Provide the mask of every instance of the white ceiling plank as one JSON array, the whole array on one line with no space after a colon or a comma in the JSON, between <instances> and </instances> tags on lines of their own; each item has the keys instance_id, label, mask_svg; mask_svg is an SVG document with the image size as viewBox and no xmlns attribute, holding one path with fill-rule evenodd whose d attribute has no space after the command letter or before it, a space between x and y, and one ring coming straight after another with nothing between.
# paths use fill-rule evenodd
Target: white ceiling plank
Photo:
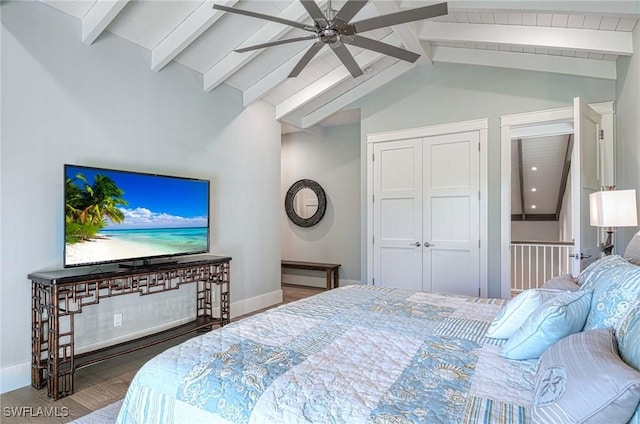
<instances>
[{"instance_id":1,"label":"white ceiling plank","mask_svg":"<svg viewBox=\"0 0 640 424\"><path fill-rule=\"evenodd\" d=\"M345 80L351 77L350 72L343 66L339 66L313 83L303 89L282 102L276 106L276 119L281 119L297 110ZM386 56L380 53L366 50L353 57L361 68L364 69ZM397 39L393 33L380 41L397 46L399 43L389 41L393 38Z\"/></svg>"},{"instance_id":2,"label":"white ceiling plank","mask_svg":"<svg viewBox=\"0 0 640 424\"><path fill-rule=\"evenodd\" d=\"M398 61L397 63L342 95L311 113L303 117L301 121L301 128L309 128L331 115L382 86L395 79L417 66L416 65L405 61Z\"/></svg>"},{"instance_id":3,"label":"white ceiling plank","mask_svg":"<svg viewBox=\"0 0 640 424\"><path fill-rule=\"evenodd\" d=\"M106 28L109 24L127 4L129 0L99 0L94 3L92 8L88 11L82 19L82 41L84 44L91 45Z\"/></svg>"},{"instance_id":4,"label":"white ceiling plank","mask_svg":"<svg viewBox=\"0 0 640 424\"><path fill-rule=\"evenodd\" d=\"M264 49L261 49L243 53L231 52L204 74L204 91L211 91L227 79L232 74L248 63L255 57L261 53ZM275 41L291 30L291 27L279 23L269 22L240 45L239 47L248 47L254 45ZM293 2L277 16L281 18L300 22L309 17L307 12L300 2ZM318 4L322 9L324 1Z\"/></svg>"},{"instance_id":5,"label":"white ceiling plank","mask_svg":"<svg viewBox=\"0 0 640 424\"><path fill-rule=\"evenodd\" d=\"M434 47L434 61L476 65L557 73L615 80L616 76L616 63L611 61L594 60L572 57L544 55L524 53L502 52L486 50L459 49L442 47Z\"/></svg>"},{"instance_id":6,"label":"white ceiling plank","mask_svg":"<svg viewBox=\"0 0 640 424\"><path fill-rule=\"evenodd\" d=\"M423 67L428 67L432 65L431 56L431 46L427 43L421 43L417 35L416 23L410 23L408 24L392 26L391 28L396 34L405 48L415 53L420 54L420 58L416 62L417 65ZM379 0L372 2L382 16L383 15L399 12L401 11L398 5L394 2L386 0L381 1Z\"/></svg>"},{"instance_id":7,"label":"white ceiling plank","mask_svg":"<svg viewBox=\"0 0 640 424\"><path fill-rule=\"evenodd\" d=\"M420 38L428 41L432 40L462 42L480 42L572 50L585 50L629 56L633 54L632 34L629 32L590 30L581 29L500 25L460 24L433 22L425 22L419 34Z\"/></svg>"},{"instance_id":8,"label":"white ceiling plank","mask_svg":"<svg viewBox=\"0 0 640 424\"><path fill-rule=\"evenodd\" d=\"M224 15L224 12L212 8L214 1L208 0L202 4L151 51L151 70L158 72L178 55L205 31L215 23L218 19ZM229 0L225 1L216 2L230 8L240 0Z\"/></svg>"},{"instance_id":9,"label":"white ceiling plank","mask_svg":"<svg viewBox=\"0 0 640 424\"><path fill-rule=\"evenodd\" d=\"M289 74L293 68L302 57L309 47L307 46L297 54L254 84L243 92L243 103L245 107L262 98L267 95L267 93L280 84L287 80ZM313 63L323 56L329 53L331 49L325 49L323 48L316 56Z\"/></svg>"}]
</instances>

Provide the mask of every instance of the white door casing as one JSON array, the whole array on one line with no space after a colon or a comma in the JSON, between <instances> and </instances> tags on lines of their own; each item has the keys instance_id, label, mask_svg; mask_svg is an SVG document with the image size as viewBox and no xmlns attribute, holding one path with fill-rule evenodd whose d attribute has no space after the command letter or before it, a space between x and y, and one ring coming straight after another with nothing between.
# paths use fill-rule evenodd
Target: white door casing
<instances>
[{"instance_id":1,"label":"white door casing","mask_svg":"<svg viewBox=\"0 0 640 424\"><path fill-rule=\"evenodd\" d=\"M380 284L383 280L385 286L400 286L421 290L428 290L487 296L487 148L487 119L367 135L367 168L367 283ZM417 216L395 206L423 201ZM398 177L384 177L387 163L398 168ZM393 225L384 223L386 219L391 219L392 214L406 217ZM400 264L413 264L411 272ZM401 277L389 280L387 276L395 274ZM460 212L462 204L467 211ZM429 241L433 246L424 246Z\"/></svg>"},{"instance_id":2,"label":"white door casing","mask_svg":"<svg viewBox=\"0 0 640 424\"><path fill-rule=\"evenodd\" d=\"M552 109L501 116L501 265L501 297L507 299L511 297L510 264L511 220L511 139L518 138L544 136L573 133L575 142L574 120L576 113L575 107L564 107L566 108ZM596 172L603 184L612 185L616 183L613 178L615 166L612 152L614 148L614 131L613 127L614 107L614 102L610 101L588 105L600 116L604 138L598 148L600 158ZM588 207L582 208L582 221L589 222ZM576 161L572 156L572 167ZM574 177L572 172L572 190ZM572 210L575 209L572 201Z\"/></svg>"}]
</instances>

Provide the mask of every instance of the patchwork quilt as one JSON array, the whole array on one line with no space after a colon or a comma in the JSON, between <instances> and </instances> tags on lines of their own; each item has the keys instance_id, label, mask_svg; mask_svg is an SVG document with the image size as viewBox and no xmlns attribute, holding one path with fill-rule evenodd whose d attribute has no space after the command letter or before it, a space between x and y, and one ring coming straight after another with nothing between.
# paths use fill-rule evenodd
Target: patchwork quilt
<instances>
[{"instance_id":1,"label":"patchwork quilt","mask_svg":"<svg viewBox=\"0 0 640 424\"><path fill-rule=\"evenodd\" d=\"M510 361L499 356L501 341L484 337L488 326L503 304L504 300L465 297L368 286L342 287L252 316L187 341L160 354L142 367L130 386L117 422L145 424L160 423L525 423L530 422L536 361Z\"/></svg>"}]
</instances>

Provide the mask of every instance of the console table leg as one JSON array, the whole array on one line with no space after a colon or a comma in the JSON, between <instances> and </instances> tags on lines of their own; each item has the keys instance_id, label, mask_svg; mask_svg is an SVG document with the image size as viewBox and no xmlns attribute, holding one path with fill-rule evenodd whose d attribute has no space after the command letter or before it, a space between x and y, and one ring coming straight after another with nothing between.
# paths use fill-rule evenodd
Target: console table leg
<instances>
[{"instance_id":1,"label":"console table leg","mask_svg":"<svg viewBox=\"0 0 640 424\"><path fill-rule=\"evenodd\" d=\"M49 290L41 284L32 284L32 357L31 384L34 388L41 389L46 383L46 376L48 351L48 321L45 313L45 309L48 302Z\"/></svg>"}]
</instances>

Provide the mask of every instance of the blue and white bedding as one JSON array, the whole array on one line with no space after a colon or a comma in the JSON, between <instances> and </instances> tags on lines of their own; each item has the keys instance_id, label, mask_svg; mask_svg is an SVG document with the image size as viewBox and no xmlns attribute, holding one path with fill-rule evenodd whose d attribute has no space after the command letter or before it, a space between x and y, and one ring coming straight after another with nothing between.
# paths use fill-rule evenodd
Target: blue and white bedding
<instances>
[{"instance_id":1,"label":"blue and white bedding","mask_svg":"<svg viewBox=\"0 0 640 424\"><path fill-rule=\"evenodd\" d=\"M503 304L504 300L463 297L367 286L347 286L276 308L244 319L190 340L166 351L145 364L132 381L118 418L118 423L308 423L525 423L530 421L536 361L512 361L499 356L502 341L484 337L488 326Z\"/></svg>"}]
</instances>

